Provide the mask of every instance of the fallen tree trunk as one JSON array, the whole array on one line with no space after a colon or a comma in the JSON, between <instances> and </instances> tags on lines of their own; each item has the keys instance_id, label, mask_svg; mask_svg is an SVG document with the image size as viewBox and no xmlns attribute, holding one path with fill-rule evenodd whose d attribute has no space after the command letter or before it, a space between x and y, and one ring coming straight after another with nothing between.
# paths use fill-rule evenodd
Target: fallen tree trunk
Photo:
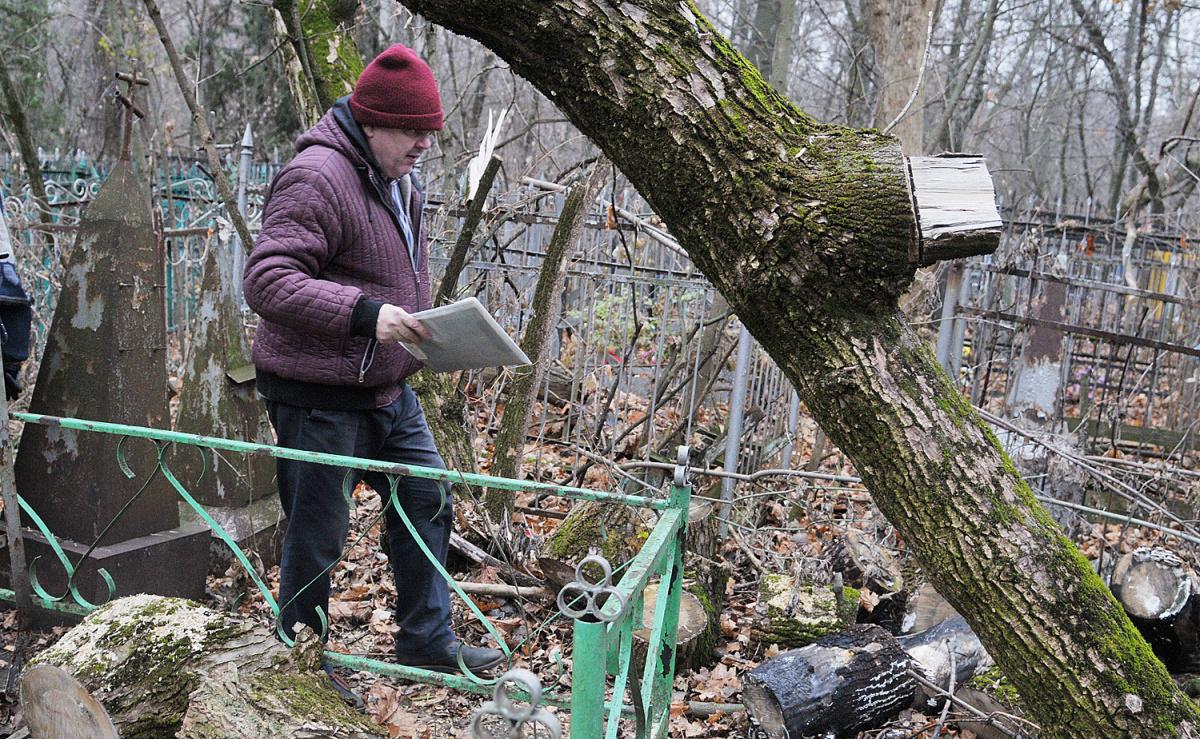
<instances>
[{"instance_id":1,"label":"fallen tree trunk","mask_svg":"<svg viewBox=\"0 0 1200 739\"><path fill-rule=\"evenodd\" d=\"M177 736L183 739L314 737L353 739L388 736L387 732L343 703L320 667L322 644L309 630L290 652L267 628L245 619L213 611L190 601L145 594L118 599L97 609L50 648L40 653L31 663L58 666L72 675L102 704L123 739ZM55 699L53 694L42 692L31 697L35 701Z\"/></svg>"},{"instance_id":2,"label":"fallen tree trunk","mask_svg":"<svg viewBox=\"0 0 1200 739\"><path fill-rule=\"evenodd\" d=\"M860 625L838 634L827 636L804 648L783 653L762 663L744 676L742 697L749 713L769 739L779 739L829 733L843 736L880 725L913 704L919 685L909 674L910 660L895 638L876 625Z\"/></svg>"}]
</instances>

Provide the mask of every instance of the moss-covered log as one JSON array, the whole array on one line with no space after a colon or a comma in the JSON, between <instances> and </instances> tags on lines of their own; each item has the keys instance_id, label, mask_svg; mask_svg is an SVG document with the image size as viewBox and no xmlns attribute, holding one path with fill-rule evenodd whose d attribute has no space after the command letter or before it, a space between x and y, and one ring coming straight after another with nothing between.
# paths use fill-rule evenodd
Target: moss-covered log
<instances>
[{"instance_id":1,"label":"moss-covered log","mask_svg":"<svg viewBox=\"0 0 1200 739\"><path fill-rule=\"evenodd\" d=\"M1180 692L1103 584L1034 498L991 432L957 392L926 346L904 320L896 301L911 280L917 231L903 159L894 137L819 123L773 91L693 4L664 0L405 0L405 5L432 20L483 42L544 93L624 171L796 387L829 438L852 459L882 511L911 545L933 584L965 617L1023 696L1047 736L1176 736L1200 716L1195 705Z\"/></svg>"},{"instance_id":2,"label":"moss-covered log","mask_svg":"<svg viewBox=\"0 0 1200 739\"><path fill-rule=\"evenodd\" d=\"M751 636L762 645L776 644L786 649L803 647L826 635L842 631L854 624L860 596L859 590L843 586L840 598L830 587L797 583L788 575L765 575L761 580L757 618L752 627Z\"/></svg>"},{"instance_id":3,"label":"moss-covered log","mask_svg":"<svg viewBox=\"0 0 1200 739\"><path fill-rule=\"evenodd\" d=\"M251 621L216 612L186 600L145 595L114 600L94 612L31 662L57 666L69 672L104 706L123 739L177 736L186 739L305 737L333 737L347 739L387 736L387 732L344 705L320 666L321 642L313 636L289 652L266 628Z\"/></svg>"}]
</instances>

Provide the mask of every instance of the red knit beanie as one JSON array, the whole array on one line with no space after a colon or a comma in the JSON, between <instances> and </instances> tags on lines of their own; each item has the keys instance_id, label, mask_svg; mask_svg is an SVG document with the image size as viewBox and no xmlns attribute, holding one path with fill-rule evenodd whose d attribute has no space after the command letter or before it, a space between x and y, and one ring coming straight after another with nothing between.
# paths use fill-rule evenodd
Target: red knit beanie
<instances>
[{"instance_id":1,"label":"red knit beanie","mask_svg":"<svg viewBox=\"0 0 1200 739\"><path fill-rule=\"evenodd\" d=\"M358 79L349 103L354 119L361 124L392 128L405 128L425 130L440 130L443 126L443 112L437 86L429 66L413 50L396 43L368 64Z\"/></svg>"}]
</instances>

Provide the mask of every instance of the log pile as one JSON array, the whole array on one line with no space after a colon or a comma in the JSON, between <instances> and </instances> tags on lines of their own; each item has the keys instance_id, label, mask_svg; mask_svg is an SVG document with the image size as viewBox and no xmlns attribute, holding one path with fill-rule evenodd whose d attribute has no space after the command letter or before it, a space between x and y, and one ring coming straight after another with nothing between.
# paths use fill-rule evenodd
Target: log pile
<instances>
[{"instance_id":1,"label":"log pile","mask_svg":"<svg viewBox=\"0 0 1200 739\"><path fill-rule=\"evenodd\" d=\"M32 662L64 669L101 703L123 739L174 736L186 739L229 737L328 737L336 739L363 739L388 736L385 730L343 704L320 666L322 643L306 629L290 652L266 628L251 621L211 610L187 600L138 594L111 602L95 611ZM28 691L25 711L45 710L38 703L55 700L53 692Z\"/></svg>"}]
</instances>

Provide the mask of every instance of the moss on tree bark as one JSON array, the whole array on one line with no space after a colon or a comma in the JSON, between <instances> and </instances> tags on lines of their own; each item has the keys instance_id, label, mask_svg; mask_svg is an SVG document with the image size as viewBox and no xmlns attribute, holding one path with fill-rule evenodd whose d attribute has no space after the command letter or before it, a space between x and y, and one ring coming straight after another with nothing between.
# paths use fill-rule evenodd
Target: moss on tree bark
<instances>
[{"instance_id":1,"label":"moss on tree bark","mask_svg":"<svg viewBox=\"0 0 1200 739\"><path fill-rule=\"evenodd\" d=\"M916 231L901 154L895 138L818 123L772 90L692 4L661 0L614 3L602 0L406 0L405 5L454 30L482 41L555 102L630 178L796 387L818 422L855 463L881 509L910 543L937 589L963 614L1013 683L1048 736L1172 736L1197 719L1197 708L1177 688L1086 561L1038 504L987 427L961 397L897 309L896 300L912 279L907 255Z\"/></svg>"}]
</instances>

